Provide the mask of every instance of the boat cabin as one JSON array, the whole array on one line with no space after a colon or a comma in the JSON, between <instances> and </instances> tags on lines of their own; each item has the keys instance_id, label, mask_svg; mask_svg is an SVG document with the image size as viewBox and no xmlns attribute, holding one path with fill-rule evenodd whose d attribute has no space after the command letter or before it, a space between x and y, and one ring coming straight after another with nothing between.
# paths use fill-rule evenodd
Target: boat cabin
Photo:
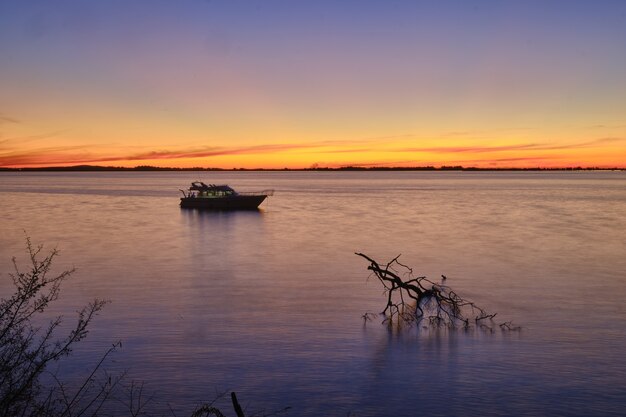
<instances>
[{"instance_id":1,"label":"boat cabin","mask_svg":"<svg viewBox=\"0 0 626 417\"><path fill-rule=\"evenodd\" d=\"M230 196L234 196L238 194L236 191L227 185L206 184L199 181L197 181L192 183L189 189L189 193L186 197L211 198L221 198Z\"/></svg>"}]
</instances>

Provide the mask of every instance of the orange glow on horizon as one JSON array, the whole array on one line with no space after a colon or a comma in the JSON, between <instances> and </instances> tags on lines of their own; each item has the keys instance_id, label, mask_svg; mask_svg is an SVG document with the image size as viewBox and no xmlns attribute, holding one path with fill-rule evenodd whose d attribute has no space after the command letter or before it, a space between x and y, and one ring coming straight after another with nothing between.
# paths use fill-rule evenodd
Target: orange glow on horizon
<instances>
[{"instance_id":1,"label":"orange glow on horizon","mask_svg":"<svg viewBox=\"0 0 626 417\"><path fill-rule=\"evenodd\" d=\"M110 149L65 146L37 148L27 151L17 151L0 156L0 166L10 168L88 165L128 167L147 166L180 168L267 169L338 168L348 166L377 167L391 167L458 166L482 168L561 168L576 167L623 168L626 160L625 141L620 139L592 141L561 145L549 145L533 143L518 143L475 146L462 145L426 146L415 146L419 141L413 139L380 143L372 142L368 143L326 144L321 142L221 147L164 147L158 150L149 150L142 148L130 154L129 149Z\"/></svg>"}]
</instances>

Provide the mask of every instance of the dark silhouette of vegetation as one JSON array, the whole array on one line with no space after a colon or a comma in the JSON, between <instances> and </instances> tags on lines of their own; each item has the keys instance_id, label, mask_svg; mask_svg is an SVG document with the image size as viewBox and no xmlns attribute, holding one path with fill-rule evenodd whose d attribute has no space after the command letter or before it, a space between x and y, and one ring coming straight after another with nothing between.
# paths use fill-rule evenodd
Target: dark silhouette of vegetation
<instances>
[{"instance_id":1,"label":"dark silhouette of vegetation","mask_svg":"<svg viewBox=\"0 0 626 417\"><path fill-rule=\"evenodd\" d=\"M385 317L384 322L391 324L426 324L433 327L458 328L478 328L491 331L498 327L504 330L520 330L509 322L496 323L494 319L497 313L489 313L474 303L462 297L445 284L447 278L442 275L441 282L437 283L430 280L423 276L415 277L411 268L399 261L399 255L387 263L382 265L363 253L355 253L369 262L368 268L383 286L387 299L387 304L381 314ZM372 313L366 313L363 319L368 320L372 318Z\"/></svg>"},{"instance_id":2,"label":"dark silhouette of vegetation","mask_svg":"<svg viewBox=\"0 0 626 417\"><path fill-rule=\"evenodd\" d=\"M199 407L192 413L191 417L208 417L212 416L219 417L226 417L219 408L214 406L215 402L226 395L226 393L221 393L211 402L203 405ZM230 396L233 409L237 417L246 417L246 415L238 400L235 392L231 392ZM248 417L267 417L276 416L288 411L292 407L287 407L270 413L260 412L255 412L248 414Z\"/></svg>"},{"instance_id":3,"label":"dark silhouette of vegetation","mask_svg":"<svg viewBox=\"0 0 626 417\"><path fill-rule=\"evenodd\" d=\"M57 317L51 320L44 326L37 324L41 314L54 301L58 299L62 282L73 273L73 269L56 274L51 273L52 260L58 255L56 248L46 255L42 255L42 246L33 246L29 238L25 238L30 262L29 271L22 271L13 257L14 271L10 274L15 290L12 296L0 299L0 416L74 415L76 406L88 391L92 392L92 383L95 370L78 390L70 394L56 377L57 387L44 387L41 382L42 376L51 364L70 354L74 345L88 335L88 326L97 313L104 307L106 301L95 299L79 311L75 326L64 337L56 338L56 332L62 322L62 317ZM111 380L96 392L87 408L93 407L97 408L106 398L115 382ZM115 345L104 356L100 363L115 349Z\"/></svg>"},{"instance_id":4,"label":"dark silhouette of vegetation","mask_svg":"<svg viewBox=\"0 0 626 417\"><path fill-rule=\"evenodd\" d=\"M14 286L14 293L7 298L0 298L0 417L81 417L109 415L120 415L120 404L124 414L132 417L158 414L148 410L153 397L145 394L144 382L125 384L125 373L110 375L103 367L107 358L121 346L121 342L115 343L108 349L81 383L70 386L63 383L57 374L50 371L51 365L70 355L74 346L87 336L90 323L108 302L103 300L95 299L78 312L76 323L65 336L57 336L63 317L55 317L47 322L43 314L48 306L59 298L62 283L74 272L73 268L57 274L52 273L52 262L59 252L55 249L44 255L42 245L34 246L27 236L26 245L29 262L28 270L24 271L19 267L16 258L12 259L14 272L8 274ZM201 405L192 413L192 417L210 416L223 417L223 413L214 405L219 396L211 402ZM234 391L231 395L232 405L237 417L246 417ZM258 413L248 415L252 417L276 415L289 409L288 407L270 414ZM177 415L170 409L172 416ZM113 408L106 408L113 404Z\"/></svg>"}]
</instances>

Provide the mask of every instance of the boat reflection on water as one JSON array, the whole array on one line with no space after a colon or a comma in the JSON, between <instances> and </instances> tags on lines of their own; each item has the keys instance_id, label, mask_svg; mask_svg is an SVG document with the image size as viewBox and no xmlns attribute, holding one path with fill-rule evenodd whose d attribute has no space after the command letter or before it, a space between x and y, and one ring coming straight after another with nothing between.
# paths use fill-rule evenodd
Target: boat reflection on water
<instances>
[{"instance_id":1,"label":"boat reflection on water","mask_svg":"<svg viewBox=\"0 0 626 417\"><path fill-rule=\"evenodd\" d=\"M187 192L180 190L183 194L180 203L181 208L185 208L209 210L257 210L260 204L269 196L273 195L274 190L265 190L258 192L238 192L227 185L206 184L199 181L192 182Z\"/></svg>"}]
</instances>

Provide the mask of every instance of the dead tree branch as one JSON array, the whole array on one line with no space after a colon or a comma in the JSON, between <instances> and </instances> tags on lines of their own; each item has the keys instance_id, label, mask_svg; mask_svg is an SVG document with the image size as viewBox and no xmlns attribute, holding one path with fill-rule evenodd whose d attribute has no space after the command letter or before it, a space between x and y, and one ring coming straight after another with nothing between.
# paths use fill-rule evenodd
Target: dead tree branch
<instances>
[{"instance_id":1,"label":"dead tree branch","mask_svg":"<svg viewBox=\"0 0 626 417\"><path fill-rule=\"evenodd\" d=\"M385 264L380 264L370 257L362 253L354 253L369 262L368 268L383 286L387 302L384 309L381 313L385 318L384 322L400 324L406 323L424 324L435 327L458 328L479 328L491 331L498 327L504 330L519 330L509 322L498 324L494 322L495 313L489 313L474 303L460 296L448 286L444 284L445 275L440 283L433 282L424 276L414 277L412 269L398 261L400 254ZM364 319L370 319L370 315L366 312Z\"/></svg>"}]
</instances>

